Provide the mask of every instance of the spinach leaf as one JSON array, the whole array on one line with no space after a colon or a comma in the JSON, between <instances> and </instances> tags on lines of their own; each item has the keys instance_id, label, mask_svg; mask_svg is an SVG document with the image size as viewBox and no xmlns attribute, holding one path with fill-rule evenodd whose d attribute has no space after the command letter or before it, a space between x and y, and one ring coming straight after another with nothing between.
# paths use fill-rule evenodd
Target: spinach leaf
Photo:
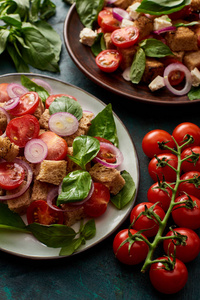
<instances>
[{"instance_id":1,"label":"spinach leaf","mask_svg":"<svg viewBox=\"0 0 200 300\"><path fill-rule=\"evenodd\" d=\"M66 112L70 113L76 117L79 121L82 117L82 113L83 113L81 105L76 101L73 101L75 100L65 96L63 96L61 97L55 98L55 99L51 104L49 108L49 111L50 115L55 113L58 112Z\"/></svg>"},{"instance_id":2,"label":"spinach leaf","mask_svg":"<svg viewBox=\"0 0 200 300\"><path fill-rule=\"evenodd\" d=\"M99 136L104 138L110 141L117 147L118 147L118 140L116 126L113 115L111 102L99 113L96 116L91 122L91 125L89 129L88 134L90 136Z\"/></svg>"},{"instance_id":3,"label":"spinach leaf","mask_svg":"<svg viewBox=\"0 0 200 300\"><path fill-rule=\"evenodd\" d=\"M125 207L133 198L135 194L136 190L135 184L131 176L128 172L124 170L121 174L125 181L125 185L121 191L116 195L112 197L111 198L111 202L117 207L115 208L121 209Z\"/></svg>"},{"instance_id":4,"label":"spinach leaf","mask_svg":"<svg viewBox=\"0 0 200 300\"><path fill-rule=\"evenodd\" d=\"M196 87L192 87L189 93L188 94L188 98L191 100L195 100L200 99L200 86Z\"/></svg>"},{"instance_id":5,"label":"spinach leaf","mask_svg":"<svg viewBox=\"0 0 200 300\"><path fill-rule=\"evenodd\" d=\"M130 79L132 83L137 84L139 83L143 75L145 68L146 57L145 54L144 50L141 48L139 48L136 53L134 57L133 62L131 66L130 73Z\"/></svg>"},{"instance_id":6,"label":"spinach leaf","mask_svg":"<svg viewBox=\"0 0 200 300\"><path fill-rule=\"evenodd\" d=\"M45 100L49 97L49 93L41 86L38 85L33 81L26 76L24 75L22 75L21 78L21 84L26 87L29 91L32 91L37 92L42 101L45 102Z\"/></svg>"},{"instance_id":7,"label":"spinach leaf","mask_svg":"<svg viewBox=\"0 0 200 300\"><path fill-rule=\"evenodd\" d=\"M169 14L180 10L185 6L190 4L190 0L143 0L140 5L136 10L138 12L146 13L156 15Z\"/></svg>"},{"instance_id":8,"label":"spinach leaf","mask_svg":"<svg viewBox=\"0 0 200 300\"><path fill-rule=\"evenodd\" d=\"M95 40L94 44L92 45L91 50L96 57L101 51L106 49L105 45L104 36L103 38L103 33L99 33Z\"/></svg>"},{"instance_id":9,"label":"spinach leaf","mask_svg":"<svg viewBox=\"0 0 200 300\"><path fill-rule=\"evenodd\" d=\"M11 211L6 204L2 203L0 203L0 228L6 229L10 229L20 231L27 232L26 225L18 214Z\"/></svg>"},{"instance_id":10,"label":"spinach leaf","mask_svg":"<svg viewBox=\"0 0 200 300\"><path fill-rule=\"evenodd\" d=\"M80 20L85 27L92 28L92 26L94 22L97 18L98 14L102 9L104 5L104 0L92 0L94 1L88 0L76 0L76 9L79 16Z\"/></svg>"},{"instance_id":11,"label":"spinach leaf","mask_svg":"<svg viewBox=\"0 0 200 300\"><path fill-rule=\"evenodd\" d=\"M77 202L82 200L86 198L88 195L91 188L92 180L90 175L87 171L81 170L77 170L72 172L71 172L63 179L62 186L62 190L57 199L57 204L58 206L63 203L73 202Z\"/></svg>"},{"instance_id":12,"label":"spinach leaf","mask_svg":"<svg viewBox=\"0 0 200 300\"><path fill-rule=\"evenodd\" d=\"M89 162L96 156L100 149L100 145L99 141L95 138L88 136L86 136L82 135L75 138L73 142L73 156L68 155L69 158L77 164L83 169L85 170L86 168L86 164Z\"/></svg>"},{"instance_id":13,"label":"spinach leaf","mask_svg":"<svg viewBox=\"0 0 200 300\"><path fill-rule=\"evenodd\" d=\"M160 41L156 39L145 39L144 41L140 42L140 47L143 48L144 52L145 52L146 56L150 57L154 57L157 58L164 57L169 55L173 55L173 53L168 46L163 43Z\"/></svg>"}]
</instances>

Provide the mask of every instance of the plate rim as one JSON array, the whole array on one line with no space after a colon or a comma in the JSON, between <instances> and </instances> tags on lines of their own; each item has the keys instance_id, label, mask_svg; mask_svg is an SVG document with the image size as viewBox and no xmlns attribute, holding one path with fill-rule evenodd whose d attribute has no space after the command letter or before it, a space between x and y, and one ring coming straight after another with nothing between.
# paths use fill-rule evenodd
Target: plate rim
<instances>
[{"instance_id":1,"label":"plate rim","mask_svg":"<svg viewBox=\"0 0 200 300\"><path fill-rule=\"evenodd\" d=\"M115 112L113 110L113 114L120 124L124 129L125 130L134 150L134 155L138 180L135 184L136 189L135 194L133 198L132 203L126 212L124 216L120 222L108 233L92 244L68 256L61 256L57 255L49 256L31 256L27 254L17 253L7 249L2 249L4 248L0 247L0 250L6 253L19 257L26 258L34 260L49 260L65 258L77 255L90 249L93 247L97 246L97 245L105 240L110 236L124 223L131 211L136 201L139 189L140 181L140 164L138 154L136 148L136 147L130 134L128 130L125 125ZM74 88L81 91L81 92L86 94L93 98L105 107L107 104L95 96L79 87L70 83L66 82L63 80L46 75L42 74L32 73L9 73L1 75L0 74L0 79L5 77L5 78L9 76L19 77L23 75L31 77L40 77L49 79Z\"/></svg>"},{"instance_id":2,"label":"plate rim","mask_svg":"<svg viewBox=\"0 0 200 300\"><path fill-rule=\"evenodd\" d=\"M123 92L120 91L122 90L115 90L115 88L111 86L106 83L101 81L90 73L87 69L83 67L76 57L69 42L68 36L67 31L68 33L68 24L70 23L71 19L73 13L77 13L76 10L76 3L73 3L69 9L64 22L63 31L64 40L66 48L70 56L77 67L92 81L98 85L111 92L112 92L117 95L122 97L126 97L127 99L143 103L146 103L163 106L168 105L168 106L173 105L171 106L182 105L189 105L194 104L200 102L200 98L192 101L188 99L182 100L164 101L153 99L149 99L148 97L144 97L142 98L137 95L133 96L129 93ZM133 88L133 94L134 92L134 86ZM171 96L175 97L175 94ZM81 22L80 19L79 22ZM181 96L184 97L186 96Z\"/></svg>"}]
</instances>

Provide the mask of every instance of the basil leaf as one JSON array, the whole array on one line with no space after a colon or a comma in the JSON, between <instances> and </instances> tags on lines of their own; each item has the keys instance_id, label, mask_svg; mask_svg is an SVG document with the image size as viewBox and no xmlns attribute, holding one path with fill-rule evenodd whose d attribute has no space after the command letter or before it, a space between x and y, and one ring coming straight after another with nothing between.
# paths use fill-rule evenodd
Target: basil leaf
<instances>
[{"instance_id":1,"label":"basil leaf","mask_svg":"<svg viewBox=\"0 0 200 300\"><path fill-rule=\"evenodd\" d=\"M80 20L85 27L92 28L92 26L94 22L97 18L98 14L102 9L104 5L104 0L92 0L94 1L88 0L76 0L76 9L79 16Z\"/></svg>"},{"instance_id":2,"label":"basil leaf","mask_svg":"<svg viewBox=\"0 0 200 300\"><path fill-rule=\"evenodd\" d=\"M135 194L136 190L135 184L131 176L128 172L124 170L121 174L125 181L125 184L122 190L116 195L112 197L111 196L111 201L115 206L115 207L119 209L119 210L125 207L133 198Z\"/></svg>"},{"instance_id":3,"label":"basil leaf","mask_svg":"<svg viewBox=\"0 0 200 300\"><path fill-rule=\"evenodd\" d=\"M55 224L47 226L48 225L43 225L36 223L32 223L27 226L28 228L35 237L42 243L50 247L56 248L63 247L67 245L73 240L76 235L76 232L71 228L65 225Z\"/></svg>"},{"instance_id":4,"label":"basil leaf","mask_svg":"<svg viewBox=\"0 0 200 300\"><path fill-rule=\"evenodd\" d=\"M92 181L90 174L86 171L82 170L77 170L72 172L71 172L63 179L62 186L62 190L57 199L57 204L58 206L63 203L73 202L77 202L82 200L86 198L87 197L91 187Z\"/></svg>"},{"instance_id":5,"label":"basil leaf","mask_svg":"<svg viewBox=\"0 0 200 300\"><path fill-rule=\"evenodd\" d=\"M11 14L13 15L9 14L11 15L0 16L0 20L1 20L8 24L12 26L16 26L14 27L20 28L22 25L21 19L19 15L17 14Z\"/></svg>"},{"instance_id":6,"label":"basil leaf","mask_svg":"<svg viewBox=\"0 0 200 300\"><path fill-rule=\"evenodd\" d=\"M0 228L12 229L13 230L27 231L26 226L22 219L19 215L20 214L15 213L9 209L7 205L3 203L0 203Z\"/></svg>"},{"instance_id":7,"label":"basil leaf","mask_svg":"<svg viewBox=\"0 0 200 300\"><path fill-rule=\"evenodd\" d=\"M21 84L26 87L29 91L37 92L42 101L45 102L45 100L49 97L49 93L41 86L38 85L33 81L24 75L21 75Z\"/></svg>"},{"instance_id":8,"label":"basil leaf","mask_svg":"<svg viewBox=\"0 0 200 300\"><path fill-rule=\"evenodd\" d=\"M92 219L90 220L84 224L80 231L81 236L82 236L87 240L91 239L95 236L96 232L96 228L94 219Z\"/></svg>"},{"instance_id":9,"label":"basil leaf","mask_svg":"<svg viewBox=\"0 0 200 300\"><path fill-rule=\"evenodd\" d=\"M55 14L56 10L56 6L52 1L48 0L44 0L40 7L40 18L43 19L47 20L48 19Z\"/></svg>"},{"instance_id":10,"label":"basil leaf","mask_svg":"<svg viewBox=\"0 0 200 300\"><path fill-rule=\"evenodd\" d=\"M104 40L103 33L99 33L95 40L95 41L91 48L92 53L96 56L101 52L101 51L106 49Z\"/></svg>"},{"instance_id":11,"label":"basil leaf","mask_svg":"<svg viewBox=\"0 0 200 300\"><path fill-rule=\"evenodd\" d=\"M10 31L6 29L1 29L0 32L0 42L1 40L0 47L0 54L3 53L6 48L7 41L10 33Z\"/></svg>"},{"instance_id":12,"label":"basil leaf","mask_svg":"<svg viewBox=\"0 0 200 300\"><path fill-rule=\"evenodd\" d=\"M144 50L141 48L139 49L138 49L134 57L133 62L131 66L130 73L130 79L132 83L137 84L140 82L144 72L145 68L146 58Z\"/></svg>"},{"instance_id":13,"label":"basil leaf","mask_svg":"<svg viewBox=\"0 0 200 300\"><path fill-rule=\"evenodd\" d=\"M140 47L142 47L145 52L146 56L150 57L154 57L158 58L163 57L170 55L174 55L173 54L169 47L160 41L156 39L146 39L140 43Z\"/></svg>"},{"instance_id":14,"label":"basil leaf","mask_svg":"<svg viewBox=\"0 0 200 300\"><path fill-rule=\"evenodd\" d=\"M78 238L73 240L69 242L67 246L61 248L59 255L62 256L68 256L72 254L82 245L84 238L80 238L80 237Z\"/></svg>"},{"instance_id":15,"label":"basil leaf","mask_svg":"<svg viewBox=\"0 0 200 300\"><path fill-rule=\"evenodd\" d=\"M190 4L190 0L143 0L140 5L136 10L138 12L146 13L156 15L169 14L180 10L185 6Z\"/></svg>"},{"instance_id":16,"label":"basil leaf","mask_svg":"<svg viewBox=\"0 0 200 300\"><path fill-rule=\"evenodd\" d=\"M85 170L86 168L86 164L89 162L96 156L100 149L100 145L99 141L95 138L88 136L86 136L82 135L75 138L73 142L73 156L68 155L69 158L77 164L83 169Z\"/></svg>"},{"instance_id":17,"label":"basil leaf","mask_svg":"<svg viewBox=\"0 0 200 300\"><path fill-rule=\"evenodd\" d=\"M76 117L79 121L82 117L82 113L83 113L81 105L76 101L75 100L65 96L60 97L56 98L55 98L53 102L51 104L49 108L49 111L50 115L51 115L57 112L66 112L70 113Z\"/></svg>"},{"instance_id":18,"label":"basil leaf","mask_svg":"<svg viewBox=\"0 0 200 300\"><path fill-rule=\"evenodd\" d=\"M195 100L200 99L200 86L196 87L192 87L189 93L188 94L188 98L191 100Z\"/></svg>"},{"instance_id":19,"label":"basil leaf","mask_svg":"<svg viewBox=\"0 0 200 300\"><path fill-rule=\"evenodd\" d=\"M17 71L20 72L24 73L28 73L30 71L29 68L28 64L25 62L19 52L19 51L16 50L17 46L16 48L16 44L14 48L11 44L8 44L6 49L7 49L8 52L13 61Z\"/></svg>"},{"instance_id":20,"label":"basil leaf","mask_svg":"<svg viewBox=\"0 0 200 300\"><path fill-rule=\"evenodd\" d=\"M118 140L116 127L113 115L111 102L99 113L96 116L91 122L91 125L89 129L88 134L90 136L99 136L104 138L110 141L117 147L118 147Z\"/></svg>"},{"instance_id":21,"label":"basil leaf","mask_svg":"<svg viewBox=\"0 0 200 300\"><path fill-rule=\"evenodd\" d=\"M194 26L200 23L196 21L192 21L194 22L186 23L177 23L173 26L178 27L185 27Z\"/></svg>"}]
</instances>

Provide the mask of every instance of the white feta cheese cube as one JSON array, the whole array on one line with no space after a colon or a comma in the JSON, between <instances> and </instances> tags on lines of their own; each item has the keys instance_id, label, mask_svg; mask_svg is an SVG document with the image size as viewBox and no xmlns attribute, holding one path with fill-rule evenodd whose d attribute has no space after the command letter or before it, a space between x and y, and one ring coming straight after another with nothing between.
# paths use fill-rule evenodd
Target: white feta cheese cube
<instances>
[{"instance_id":1,"label":"white feta cheese cube","mask_svg":"<svg viewBox=\"0 0 200 300\"><path fill-rule=\"evenodd\" d=\"M131 26L134 26L134 22L133 22L129 20L124 18L121 23L120 27L123 28Z\"/></svg>"},{"instance_id":2,"label":"white feta cheese cube","mask_svg":"<svg viewBox=\"0 0 200 300\"><path fill-rule=\"evenodd\" d=\"M97 37L97 32L92 30L93 29L87 28L85 27L80 33L80 37L79 35L80 40L79 41L83 44L90 46L92 46L94 42L96 37Z\"/></svg>"},{"instance_id":3,"label":"white feta cheese cube","mask_svg":"<svg viewBox=\"0 0 200 300\"><path fill-rule=\"evenodd\" d=\"M191 72L192 80L192 86L197 87L200 85L200 70L199 72L198 68L195 67Z\"/></svg>"},{"instance_id":4,"label":"white feta cheese cube","mask_svg":"<svg viewBox=\"0 0 200 300\"><path fill-rule=\"evenodd\" d=\"M133 20L136 20L140 15L141 14L136 11L136 10L140 5L142 3L138 2L135 2L135 3L128 7L127 10L127 11Z\"/></svg>"},{"instance_id":5,"label":"white feta cheese cube","mask_svg":"<svg viewBox=\"0 0 200 300\"><path fill-rule=\"evenodd\" d=\"M153 23L154 29L154 31L160 30L167 27L172 26L172 25L171 21L167 15L164 15L160 17L154 19L154 25Z\"/></svg>"},{"instance_id":6,"label":"white feta cheese cube","mask_svg":"<svg viewBox=\"0 0 200 300\"><path fill-rule=\"evenodd\" d=\"M165 86L164 79L162 76L158 75L149 85L148 87L149 87L151 91L155 91Z\"/></svg>"}]
</instances>

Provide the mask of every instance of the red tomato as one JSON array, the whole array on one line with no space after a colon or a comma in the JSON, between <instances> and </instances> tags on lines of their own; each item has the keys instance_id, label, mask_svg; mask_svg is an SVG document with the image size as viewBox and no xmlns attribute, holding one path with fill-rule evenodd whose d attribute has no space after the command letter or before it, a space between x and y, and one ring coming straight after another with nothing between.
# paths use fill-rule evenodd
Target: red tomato
<instances>
[{"instance_id":1,"label":"red tomato","mask_svg":"<svg viewBox=\"0 0 200 300\"><path fill-rule=\"evenodd\" d=\"M105 213L108 204L110 200L110 194L109 190L104 184L95 182L94 185L94 190L92 196L83 204L84 210L84 211L89 217L93 217L95 218L100 216Z\"/></svg>"},{"instance_id":2,"label":"red tomato","mask_svg":"<svg viewBox=\"0 0 200 300\"><path fill-rule=\"evenodd\" d=\"M185 264L178 259L176 259L174 268L171 270L166 269L166 268L162 262L157 262L152 264L149 272L150 280L155 289L156 289L160 292L166 294L172 294L177 292L181 290L185 285L187 281L188 277L188 272L186 267ZM166 257L159 257L158 260L165 259L166 261Z\"/></svg>"},{"instance_id":3,"label":"red tomato","mask_svg":"<svg viewBox=\"0 0 200 300\"><path fill-rule=\"evenodd\" d=\"M8 124L6 130L6 134L15 145L17 145L22 148L25 147L26 143L33 138L37 138L39 133L40 127L39 121L32 115L27 114L23 116L12 119Z\"/></svg>"},{"instance_id":4,"label":"red tomato","mask_svg":"<svg viewBox=\"0 0 200 300\"><path fill-rule=\"evenodd\" d=\"M172 86L175 86L181 83L185 77L185 73L178 70L173 70L175 71L171 71L168 76L169 81ZM164 65L167 66L170 64L175 63L182 64L178 59L169 57L166 57L164 60Z\"/></svg>"},{"instance_id":5,"label":"red tomato","mask_svg":"<svg viewBox=\"0 0 200 300\"><path fill-rule=\"evenodd\" d=\"M155 182L148 190L147 195L148 201L152 203L156 203L159 202L158 205L160 205L164 211L167 211L169 207L171 200L172 194L172 190L164 184L166 183L164 182L159 182L161 183ZM165 182L169 184L171 183L167 182Z\"/></svg>"},{"instance_id":6,"label":"red tomato","mask_svg":"<svg viewBox=\"0 0 200 300\"><path fill-rule=\"evenodd\" d=\"M116 19L113 17L112 10L103 10L99 12L98 16L98 20L97 20L99 25L104 33L111 32L119 28L120 28L120 22Z\"/></svg>"},{"instance_id":7,"label":"red tomato","mask_svg":"<svg viewBox=\"0 0 200 300\"><path fill-rule=\"evenodd\" d=\"M180 10L176 12L172 13L168 15L171 20L174 20L183 19L191 14L191 7L188 5L184 7Z\"/></svg>"},{"instance_id":8,"label":"red tomato","mask_svg":"<svg viewBox=\"0 0 200 300\"><path fill-rule=\"evenodd\" d=\"M145 229L144 234L146 235L144 236L150 237L155 236L158 230L159 226L157 223L157 222L154 217L151 219L144 215L141 215L137 220L136 219L139 215L140 213L145 211L145 207L148 209L152 207L154 204L155 203L146 202L142 202L144 203L140 203L133 208L130 215L130 219L131 225L135 219L136 221L135 221L132 227L132 228L138 231L141 230ZM165 216L165 213L163 209L158 205L156 205L153 210L153 212L159 216L162 221Z\"/></svg>"},{"instance_id":9,"label":"red tomato","mask_svg":"<svg viewBox=\"0 0 200 300\"><path fill-rule=\"evenodd\" d=\"M0 186L2 189L11 190L16 188L20 186L24 179L25 173L24 169L19 164L12 162L4 162L0 163Z\"/></svg>"},{"instance_id":10,"label":"red tomato","mask_svg":"<svg viewBox=\"0 0 200 300\"><path fill-rule=\"evenodd\" d=\"M183 172L196 171L200 172L200 160L197 155L197 159L196 157L195 162L194 161L193 163L191 158L186 160L182 162L181 167L181 168ZM193 146L195 147L187 148L183 151L181 155L181 159L183 159L191 155L192 155L193 152L198 155L200 156L200 146Z\"/></svg>"},{"instance_id":11,"label":"red tomato","mask_svg":"<svg viewBox=\"0 0 200 300\"><path fill-rule=\"evenodd\" d=\"M189 195L194 205L194 206L195 207L191 208L184 207L184 203L181 202L185 201L188 200L188 195L184 195L186 194L180 196L175 199L175 202L180 202L182 203L180 204L175 206L172 211L172 217L175 223L180 227L184 227L189 228L195 230L199 228L200 226L200 200L197 198L191 195Z\"/></svg>"},{"instance_id":12,"label":"red tomato","mask_svg":"<svg viewBox=\"0 0 200 300\"><path fill-rule=\"evenodd\" d=\"M171 135L167 132L163 130L159 129L155 129L147 133L144 137L142 141L142 148L144 152L148 157L153 158L156 153L156 155L164 153L169 152L169 150L163 150L159 148L159 146L158 142L162 143L163 141L168 147L173 148L175 147L175 144L173 140L172 139Z\"/></svg>"},{"instance_id":13,"label":"red tomato","mask_svg":"<svg viewBox=\"0 0 200 300\"><path fill-rule=\"evenodd\" d=\"M20 97L20 100L16 107L10 110L9 112L14 116L21 116L27 114L33 114L38 106L40 99L37 93L35 92L28 92L26 93Z\"/></svg>"},{"instance_id":14,"label":"red tomato","mask_svg":"<svg viewBox=\"0 0 200 300\"><path fill-rule=\"evenodd\" d=\"M113 72L118 68L120 63L122 59L122 57L120 53L116 50L112 49L111 50L107 49L109 50L104 50L99 53L96 58L96 63L99 68L103 71L108 73Z\"/></svg>"},{"instance_id":15,"label":"red tomato","mask_svg":"<svg viewBox=\"0 0 200 300\"><path fill-rule=\"evenodd\" d=\"M134 243L130 245L131 240L126 242L121 246L122 243L129 238L129 233L128 229L124 229L117 233L117 234L114 239L113 244L113 250L116 257L119 261L125 264L130 265L135 265L140 263L145 260L146 257L148 253L148 245L143 241L134 241ZM136 230L132 229L130 229L130 233L134 236L137 232ZM144 234L143 237L145 237Z\"/></svg>"},{"instance_id":16,"label":"red tomato","mask_svg":"<svg viewBox=\"0 0 200 300\"><path fill-rule=\"evenodd\" d=\"M63 212L62 211L54 210L53 208L49 207L46 201L44 200L36 200L32 202L27 209L27 218L28 224L34 223L34 222L45 225L56 224L63 224L64 218Z\"/></svg>"},{"instance_id":17,"label":"red tomato","mask_svg":"<svg viewBox=\"0 0 200 300\"><path fill-rule=\"evenodd\" d=\"M200 172L196 171L191 171L183 174L180 178L182 180L191 180L194 182L181 182L179 185L178 189L179 193L186 193L194 196L200 199Z\"/></svg>"},{"instance_id":18,"label":"red tomato","mask_svg":"<svg viewBox=\"0 0 200 300\"><path fill-rule=\"evenodd\" d=\"M106 161L108 163L115 163L116 161L116 154L114 154L111 150L106 147L106 145L100 145L100 149L97 155L97 157L101 159L102 160Z\"/></svg>"},{"instance_id":19,"label":"red tomato","mask_svg":"<svg viewBox=\"0 0 200 300\"><path fill-rule=\"evenodd\" d=\"M166 162L174 168L177 169L178 161L177 156L173 154L169 153L164 153L166 154L159 154L156 159L156 157L152 158L150 162L149 163L148 168L149 174L154 181L157 182L159 177L159 180L163 180L163 176L166 181L172 182L176 181L176 172L169 166L164 164Z\"/></svg>"},{"instance_id":20,"label":"red tomato","mask_svg":"<svg viewBox=\"0 0 200 300\"><path fill-rule=\"evenodd\" d=\"M62 97L64 96L75 100L76 101L78 100L74 97L70 95L66 94L54 94L56 95L51 95L46 99L45 106L47 108L49 108L50 104L57 98Z\"/></svg>"},{"instance_id":21,"label":"red tomato","mask_svg":"<svg viewBox=\"0 0 200 300\"><path fill-rule=\"evenodd\" d=\"M11 98L8 96L7 89L8 83L1 83L0 86L0 102L2 103L6 102Z\"/></svg>"},{"instance_id":22,"label":"red tomato","mask_svg":"<svg viewBox=\"0 0 200 300\"><path fill-rule=\"evenodd\" d=\"M168 239L164 240L163 244L164 250L167 255L174 255L175 252L176 258L180 259L183 263L189 262L195 259L198 255L200 251L200 239L198 235L193 230L186 228L175 228L174 231L182 235L186 235L186 240L185 242L178 239ZM173 231L169 231L166 235L167 237L169 236L173 236L175 235Z\"/></svg>"},{"instance_id":23,"label":"red tomato","mask_svg":"<svg viewBox=\"0 0 200 300\"><path fill-rule=\"evenodd\" d=\"M38 138L44 141L47 145L48 149L48 153L46 159L49 160L61 160L65 158L67 153L68 147L67 142L62 138L53 132L49 131L42 133Z\"/></svg>"},{"instance_id":24,"label":"red tomato","mask_svg":"<svg viewBox=\"0 0 200 300\"><path fill-rule=\"evenodd\" d=\"M93 137L99 140L99 142L103 142L112 144L113 143L108 140L104 138L97 136Z\"/></svg>"},{"instance_id":25,"label":"red tomato","mask_svg":"<svg viewBox=\"0 0 200 300\"><path fill-rule=\"evenodd\" d=\"M139 36L139 30L137 27L131 26L129 27L127 27L121 28L112 32L111 37L111 39L113 43L116 47L123 48L128 48L132 46L136 43L137 43Z\"/></svg>"},{"instance_id":26,"label":"red tomato","mask_svg":"<svg viewBox=\"0 0 200 300\"><path fill-rule=\"evenodd\" d=\"M184 123L179 124L174 130L172 134L172 135L175 139L177 142L179 146L185 143L186 141L187 135L191 135L193 137L194 141L193 143L188 145L184 147L184 149L188 147L190 145L194 146L199 145L200 145L200 128L196 125L192 123L188 122L184 122Z\"/></svg>"}]
</instances>

